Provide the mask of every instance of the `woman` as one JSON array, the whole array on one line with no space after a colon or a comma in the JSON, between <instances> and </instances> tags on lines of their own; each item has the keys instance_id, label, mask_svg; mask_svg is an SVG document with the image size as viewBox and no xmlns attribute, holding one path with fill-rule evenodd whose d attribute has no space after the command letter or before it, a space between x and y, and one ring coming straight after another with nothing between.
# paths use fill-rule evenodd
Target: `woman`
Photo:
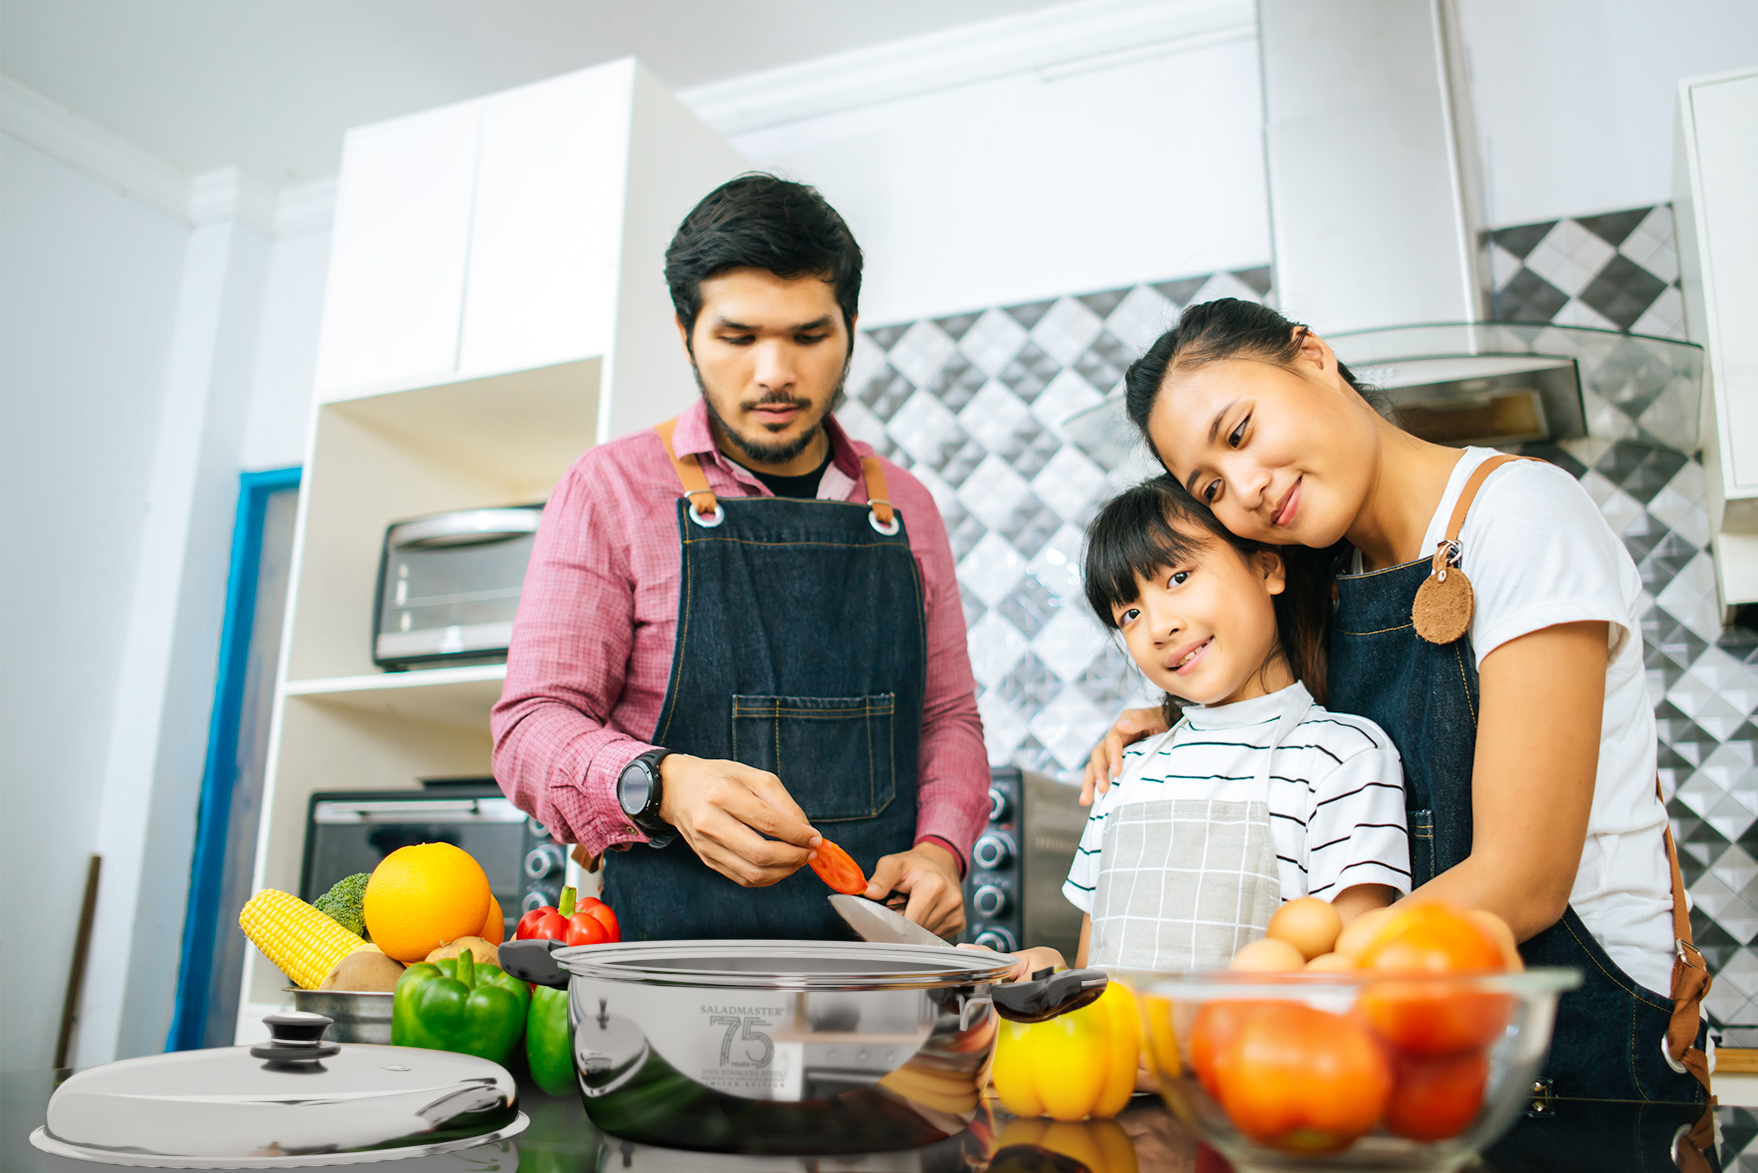
<instances>
[{"instance_id":1,"label":"woman","mask_svg":"<svg viewBox=\"0 0 1758 1173\"><path fill-rule=\"evenodd\" d=\"M1494 911L1514 928L1527 963L1580 969L1584 986L1562 1000L1547 1074L1556 1097L1701 1103L1707 1081L1697 1006L1708 979L1694 950L1680 950L1671 847L1656 784L1656 729L1645 681L1639 620L1641 581L1627 553L1575 479L1554 466L1421 441L1379 416L1325 341L1264 306L1228 299L1192 307L1126 373L1127 412L1167 469L1240 538L1333 552L1338 573L1329 647L1329 706L1383 725L1404 756L1416 894ZM1092 755L1087 790L1115 776L1122 744L1163 726L1150 711L1133 710ZM1675 981L1674 960L1690 957Z\"/></svg>"}]
</instances>

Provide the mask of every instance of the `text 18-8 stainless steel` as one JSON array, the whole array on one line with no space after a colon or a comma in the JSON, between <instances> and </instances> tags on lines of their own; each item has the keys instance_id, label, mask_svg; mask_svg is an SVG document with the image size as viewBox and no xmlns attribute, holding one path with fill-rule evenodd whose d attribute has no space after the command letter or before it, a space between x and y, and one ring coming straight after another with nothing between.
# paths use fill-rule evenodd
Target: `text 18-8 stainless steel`
<instances>
[{"instance_id":1,"label":"text 18-8 stainless steel","mask_svg":"<svg viewBox=\"0 0 1758 1173\"><path fill-rule=\"evenodd\" d=\"M568 987L577 1080L589 1117L600 1130L640 1143L710 1151L782 1154L870 1152L932 1143L961 1131L978 1109L981 1079L998 1033L997 1011L1010 1017L1045 1017L1096 998L1106 981L1098 971L1071 971L1047 982L1000 985L1014 968L1010 957L940 945L737 940L668 942L551 949L551 942L524 941L502 946L502 965L517 977Z\"/></svg>"},{"instance_id":2,"label":"text 18-8 stainless steel","mask_svg":"<svg viewBox=\"0 0 1758 1173\"><path fill-rule=\"evenodd\" d=\"M511 1075L497 1064L473 1056L412 1048L327 1042L322 1035L331 1022L323 1015L293 1012L267 1017L272 1039L266 1044L169 1053L124 1060L76 1073L57 1089L48 1106L46 1125L31 1135L33 1146L52 1154L111 1164L179 1168L276 1168L383 1161L466 1148L515 1135L525 1127Z\"/></svg>"}]
</instances>

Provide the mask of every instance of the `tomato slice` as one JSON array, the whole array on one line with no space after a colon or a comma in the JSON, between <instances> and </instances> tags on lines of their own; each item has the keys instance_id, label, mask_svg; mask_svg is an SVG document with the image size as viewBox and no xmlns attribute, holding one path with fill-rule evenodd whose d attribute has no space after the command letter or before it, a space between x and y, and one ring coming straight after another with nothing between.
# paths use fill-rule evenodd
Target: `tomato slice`
<instances>
[{"instance_id":1,"label":"tomato slice","mask_svg":"<svg viewBox=\"0 0 1758 1173\"><path fill-rule=\"evenodd\" d=\"M809 861L813 871L830 887L837 892L850 895L858 895L866 890L868 883L859 865L843 849L825 838L815 850L817 854Z\"/></svg>"}]
</instances>

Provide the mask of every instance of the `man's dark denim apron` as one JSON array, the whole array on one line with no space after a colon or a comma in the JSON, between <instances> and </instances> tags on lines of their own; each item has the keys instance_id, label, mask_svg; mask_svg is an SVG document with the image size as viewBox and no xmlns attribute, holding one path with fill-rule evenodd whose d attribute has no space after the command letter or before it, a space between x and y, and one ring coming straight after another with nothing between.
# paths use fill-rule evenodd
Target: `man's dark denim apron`
<instances>
[{"instance_id":1,"label":"man's dark denim apron","mask_svg":"<svg viewBox=\"0 0 1758 1173\"><path fill-rule=\"evenodd\" d=\"M901 516L890 509L876 463L866 468L870 504L763 497L697 499L697 506L711 505L707 522L691 501L707 487L686 482L676 508L682 551L677 636L668 692L651 741L670 750L712 759L730 759L776 774L816 829L848 851L869 875L880 857L910 850L916 833L918 752L925 680L925 624L920 579ZM770 887L746 888L707 867L681 838L657 849L639 845L606 856L605 895L630 940L713 938L848 939L853 935L827 903L831 890L808 867ZM691 457L672 457L681 475L703 476ZM661 433L670 452L670 428Z\"/></svg>"},{"instance_id":2,"label":"man's dark denim apron","mask_svg":"<svg viewBox=\"0 0 1758 1173\"><path fill-rule=\"evenodd\" d=\"M1472 847L1472 776L1477 728L1479 679L1469 633L1448 644L1431 644L1416 633L1411 614L1417 591L1433 566L1427 557L1383 570L1339 576L1330 652L1330 704L1337 710L1369 717L1383 727L1402 752L1414 884L1421 884L1466 859ZM1528 967L1561 966L1580 970L1584 985L1561 997L1545 1076L1557 1098L1703 1104L1706 1092L1691 1074L1675 1072L1663 1058L1661 1042L1673 1010L1670 996L1645 989L1625 974L1597 943L1571 907L1558 922L1519 947Z\"/></svg>"}]
</instances>

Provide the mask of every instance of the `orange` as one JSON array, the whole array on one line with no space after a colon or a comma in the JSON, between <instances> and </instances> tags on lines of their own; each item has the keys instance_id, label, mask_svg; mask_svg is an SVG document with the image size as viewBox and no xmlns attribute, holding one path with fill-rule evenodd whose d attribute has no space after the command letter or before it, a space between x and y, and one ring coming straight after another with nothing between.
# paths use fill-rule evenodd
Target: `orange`
<instances>
[{"instance_id":1,"label":"orange","mask_svg":"<svg viewBox=\"0 0 1758 1173\"><path fill-rule=\"evenodd\" d=\"M374 944L392 958L409 964L421 960L440 945L464 936L477 935L484 927L492 897L484 870L468 853L449 843L431 843L402 847L385 858L372 873L364 896L364 917Z\"/></svg>"},{"instance_id":2,"label":"orange","mask_svg":"<svg viewBox=\"0 0 1758 1173\"><path fill-rule=\"evenodd\" d=\"M498 901L491 893L489 900L489 907L486 919L480 931L476 934L490 943L498 946L503 941L505 928L504 915Z\"/></svg>"}]
</instances>

